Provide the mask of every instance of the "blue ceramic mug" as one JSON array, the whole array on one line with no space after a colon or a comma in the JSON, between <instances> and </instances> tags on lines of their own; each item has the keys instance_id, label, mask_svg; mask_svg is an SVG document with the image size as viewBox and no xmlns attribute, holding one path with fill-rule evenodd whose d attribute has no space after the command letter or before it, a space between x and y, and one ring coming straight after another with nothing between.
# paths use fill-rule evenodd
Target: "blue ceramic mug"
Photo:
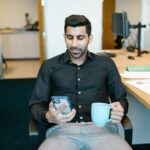
<instances>
[{"instance_id":1,"label":"blue ceramic mug","mask_svg":"<svg viewBox=\"0 0 150 150\"><path fill-rule=\"evenodd\" d=\"M110 104L102 103L92 103L91 110L91 116L93 123L97 126L105 126L106 124L107 123L111 121L110 117L109 119L110 114L111 106Z\"/></svg>"}]
</instances>

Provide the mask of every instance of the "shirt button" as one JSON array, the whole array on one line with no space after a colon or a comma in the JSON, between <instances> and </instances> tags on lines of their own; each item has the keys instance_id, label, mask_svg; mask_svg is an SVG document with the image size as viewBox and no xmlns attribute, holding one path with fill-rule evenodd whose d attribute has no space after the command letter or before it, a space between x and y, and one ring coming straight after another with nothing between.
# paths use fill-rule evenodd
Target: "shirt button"
<instances>
[{"instance_id":1,"label":"shirt button","mask_svg":"<svg viewBox=\"0 0 150 150\"><path fill-rule=\"evenodd\" d=\"M82 108L81 104L80 106L79 104L79 108Z\"/></svg>"},{"instance_id":2,"label":"shirt button","mask_svg":"<svg viewBox=\"0 0 150 150\"><path fill-rule=\"evenodd\" d=\"M78 78L78 81L80 81L80 78Z\"/></svg>"},{"instance_id":3,"label":"shirt button","mask_svg":"<svg viewBox=\"0 0 150 150\"><path fill-rule=\"evenodd\" d=\"M78 94L81 94L81 91L78 91Z\"/></svg>"},{"instance_id":4,"label":"shirt button","mask_svg":"<svg viewBox=\"0 0 150 150\"><path fill-rule=\"evenodd\" d=\"M80 116L80 120L84 119L82 118L84 117Z\"/></svg>"},{"instance_id":5,"label":"shirt button","mask_svg":"<svg viewBox=\"0 0 150 150\"><path fill-rule=\"evenodd\" d=\"M78 70L80 70L80 67L78 67Z\"/></svg>"}]
</instances>

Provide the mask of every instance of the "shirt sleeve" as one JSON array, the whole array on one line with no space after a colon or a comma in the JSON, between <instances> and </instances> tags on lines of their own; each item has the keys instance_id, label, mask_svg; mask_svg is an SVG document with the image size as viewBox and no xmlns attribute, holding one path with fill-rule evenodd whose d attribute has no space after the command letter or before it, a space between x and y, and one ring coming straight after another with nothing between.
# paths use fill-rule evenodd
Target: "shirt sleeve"
<instances>
[{"instance_id":1,"label":"shirt sleeve","mask_svg":"<svg viewBox=\"0 0 150 150\"><path fill-rule=\"evenodd\" d=\"M50 85L51 87L50 78L50 72L47 68L46 64L44 63L41 67L38 74L36 81L35 86L32 93L29 103L29 107L33 116L35 120L41 123L46 123L46 120L45 115L48 109L49 104L48 106L48 104L50 99Z\"/></svg>"},{"instance_id":2,"label":"shirt sleeve","mask_svg":"<svg viewBox=\"0 0 150 150\"><path fill-rule=\"evenodd\" d=\"M115 64L111 59L109 63L109 68L107 78L107 87L109 96L112 102L119 101L124 109L124 116L127 112L128 110L128 103L126 97L127 93L126 95L126 91L121 81L121 79L117 68Z\"/></svg>"}]
</instances>

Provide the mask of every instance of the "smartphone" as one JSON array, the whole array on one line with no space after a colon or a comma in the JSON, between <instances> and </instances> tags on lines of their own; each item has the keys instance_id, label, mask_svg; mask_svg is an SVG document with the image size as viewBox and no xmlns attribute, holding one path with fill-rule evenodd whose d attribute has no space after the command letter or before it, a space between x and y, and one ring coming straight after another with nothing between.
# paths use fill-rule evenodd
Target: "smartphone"
<instances>
[{"instance_id":1,"label":"smartphone","mask_svg":"<svg viewBox=\"0 0 150 150\"><path fill-rule=\"evenodd\" d=\"M56 109L60 109L58 108L65 104L66 106L66 107L62 112L63 114L67 114L67 113L71 112L72 108L71 109L71 104L68 96L52 96L51 99L55 108Z\"/></svg>"}]
</instances>

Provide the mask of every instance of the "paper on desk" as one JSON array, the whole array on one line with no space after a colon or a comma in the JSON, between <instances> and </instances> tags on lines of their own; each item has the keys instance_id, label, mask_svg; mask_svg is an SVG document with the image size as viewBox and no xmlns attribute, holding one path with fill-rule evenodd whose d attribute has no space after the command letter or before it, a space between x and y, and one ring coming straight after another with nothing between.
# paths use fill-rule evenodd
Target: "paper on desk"
<instances>
[{"instance_id":1,"label":"paper on desk","mask_svg":"<svg viewBox=\"0 0 150 150\"><path fill-rule=\"evenodd\" d=\"M137 88L146 93L150 95L150 79L146 79L142 80L136 80L124 81L127 83Z\"/></svg>"},{"instance_id":2,"label":"paper on desk","mask_svg":"<svg viewBox=\"0 0 150 150\"><path fill-rule=\"evenodd\" d=\"M150 78L150 72L132 72L126 71L120 74L122 76L120 77L127 78L135 79L144 78L142 79Z\"/></svg>"}]
</instances>

